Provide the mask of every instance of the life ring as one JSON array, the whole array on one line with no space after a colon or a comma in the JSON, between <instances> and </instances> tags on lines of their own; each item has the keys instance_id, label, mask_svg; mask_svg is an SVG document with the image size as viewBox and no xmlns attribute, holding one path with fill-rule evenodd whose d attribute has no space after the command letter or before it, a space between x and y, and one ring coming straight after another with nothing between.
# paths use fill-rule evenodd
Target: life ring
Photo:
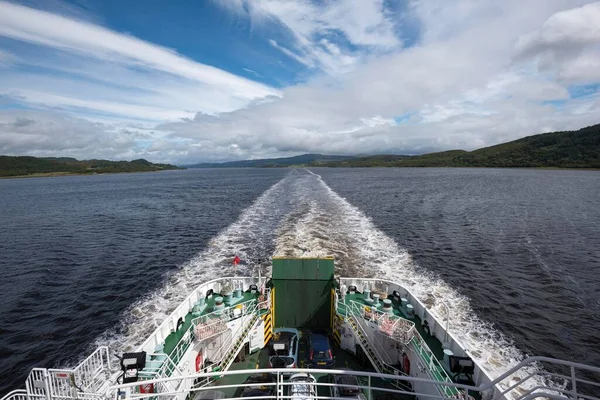
<instances>
[{"instance_id":1,"label":"life ring","mask_svg":"<svg viewBox=\"0 0 600 400\"><path fill-rule=\"evenodd\" d=\"M153 383L148 383L144 384L139 385L139 389L140 393L154 393L154 387Z\"/></svg>"},{"instance_id":2,"label":"life ring","mask_svg":"<svg viewBox=\"0 0 600 400\"><path fill-rule=\"evenodd\" d=\"M410 360L406 353L403 353L402 357L403 359L403 368L404 372L406 375L410 375Z\"/></svg>"},{"instance_id":3,"label":"life ring","mask_svg":"<svg viewBox=\"0 0 600 400\"><path fill-rule=\"evenodd\" d=\"M196 372L200 372L203 366L203 361L202 352L199 352L196 357L195 364L196 368Z\"/></svg>"}]
</instances>

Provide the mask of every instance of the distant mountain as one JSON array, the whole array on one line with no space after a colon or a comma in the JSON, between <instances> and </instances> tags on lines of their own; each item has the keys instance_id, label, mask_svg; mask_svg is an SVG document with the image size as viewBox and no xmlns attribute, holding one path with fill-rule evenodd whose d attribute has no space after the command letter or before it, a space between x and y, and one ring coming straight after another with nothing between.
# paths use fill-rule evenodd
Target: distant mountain
<instances>
[{"instance_id":1,"label":"distant mountain","mask_svg":"<svg viewBox=\"0 0 600 400\"><path fill-rule=\"evenodd\" d=\"M380 155L364 157L359 157L347 160L314 164L319 166L338 167L533 167L564 168L600 168L600 124L581 129L577 131L554 132L525 137L517 140L473 151L455 150L414 156L400 155Z\"/></svg>"},{"instance_id":2,"label":"distant mountain","mask_svg":"<svg viewBox=\"0 0 600 400\"><path fill-rule=\"evenodd\" d=\"M294 157L238 161L219 163L205 163L187 166L189 168L273 167L308 166L339 167L537 167L560 168L600 168L600 124L574 131L552 132L529 136L513 141L469 152L464 150L455 150L419 155L402 155L344 156L313 154L306 154Z\"/></svg>"},{"instance_id":3,"label":"distant mountain","mask_svg":"<svg viewBox=\"0 0 600 400\"><path fill-rule=\"evenodd\" d=\"M318 154L306 154L297 156L281 158L263 159L237 161L218 163L203 163L191 165L186 165L187 168L223 168L260 167L283 167L307 165L317 163L332 162L346 160L354 158L355 157L350 156L326 155Z\"/></svg>"},{"instance_id":4,"label":"distant mountain","mask_svg":"<svg viewBox=\"0 0 600 400\"><path fill-rule=\"evenodd\" d=\"M139 159L131 161L86 160L80 161L73 158L42 158L23 156L0 156L0 177L21 176L34 176L57 175L80 174L109 173L134 172L155 171L178 169L183 169L173 165L152 163L143 159Z\"/></svg>"}]
</instances>

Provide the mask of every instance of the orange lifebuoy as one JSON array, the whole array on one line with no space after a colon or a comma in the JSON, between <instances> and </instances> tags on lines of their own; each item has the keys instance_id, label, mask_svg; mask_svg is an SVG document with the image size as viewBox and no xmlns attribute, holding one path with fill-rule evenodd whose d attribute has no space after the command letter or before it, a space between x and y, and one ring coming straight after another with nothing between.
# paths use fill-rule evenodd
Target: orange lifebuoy
<instances>
[{"instance_id":1,"label":"orange lifebuoy","mask_svg":"<svg viewBox=\"0 0 600 400\"><path fill-rule=\"evenodd\" d=\"M406 375L410 375L410 360L406 353L403 353L402 357L403 359L403 368L404 372Z\"/></svg>"},{"instance_id":2,"label":"orange lifebuoy","mask_svg":"<svg viewBox=\"0 0 600 400\"><path fill-rule=\"evenodd\" d=\"M201 368L202 370L203 363L203 359L202 354L203 353L199 352L196 357L195 363L196 367L196 372L200 372Z\"/></svg>"},{"instance_id":3,"label":"orange lifebuoy","mask_svg":"<svg viewBox=\"0 0 600 400\"><path fill-rule=\"evenodd\" d=\"M154 386L152 383L149 383L145 384L141 384L139 388L141 394L142 393L154 393Z\"/></svg>"}]
</instances>

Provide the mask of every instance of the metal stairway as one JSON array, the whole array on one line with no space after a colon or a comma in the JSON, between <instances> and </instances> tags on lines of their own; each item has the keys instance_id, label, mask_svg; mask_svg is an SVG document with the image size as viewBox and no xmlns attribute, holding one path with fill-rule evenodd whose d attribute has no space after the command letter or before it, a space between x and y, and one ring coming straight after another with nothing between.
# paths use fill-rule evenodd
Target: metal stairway
<instances>
[{"instance_id":1,"label":"metal stairway","mask_svg":"<svg viewBox=\"0 0 600 400\"><path fill-rule=\"evenodd\" d=\"M364 351L372 365L378 373L397 375L407 375L403 372L382 361L382 357L378 355L361 326L357 318L362 318L362 316L357 317L352 311L345 319L350 327L354 335L357 339L361 347ZM396 380L389 383L393 386L401 390L412 391L411 387Z\"/></svg>"},{"instance_id":2,"label":"metal stairway","mask_svg":"<svg viewBox=\"0 0 600 400\"><path fill-rule=\"evenodd\" d=\"M428 375L434 380L442 382L452 383L452 381L445 370L426 344L420 335L417 333L408 344L415 354L417 354L424 364L425 369L428 371ZM453 397L459 395L459 391L454 387L439 385L438 387L442 394L447 397Z\"/></svg>"},{"instance_id":3,"label":"metal stairway","mask_svg":"<svg viewBox=\"0 0 600 400\"><path fill-rule=\"evenodd\" d=\"M371 346L368 340L365 336L362 330L359 326L355 316L352 315L346 319L354 335L358 340L359 344L378 373L385 373L385 364L377 356Z\"/></svg>"},{"instance_id":4,"label":"metal stairway","mask_svg":"<svg viewBox=\"0 0 600 400\"><path fill-rule=\"evenodd\" d=\"M257 313L253 313L247 323L241 326L238 330L242 329L241 333L237 337L234 341L230 348L223 358L219 365L220 370L225 370L229 369L235 358L241 349L249 333L255 325L260 319Z\"/></svg>"},{"instance_id":5,"label":"metal stairway","mask_svg":"<svg viewBox=\"0 0 600 400\"><path fill-rule=\"evenodd\" d=\"M261 304L255 301L250 301L242 304L244 304L243 310L241 315L236 315L226 316L228 321L238 318L246 318L247 320L240 325L231 335L230 340L219 349L218 353L223 354L221 357L216 359L214 364L211 365L210 370L205 372L215 372L228 370L238 354L250 332L261 319L259 313ZM211 377L201 382L196 382L193 387L200 387L205 386L214 381L215 377ZM227 331L231 332L230 329L225 328L225 330L220 330L217 334L222 334ZM215 336L212 334L207 337Z\"/></svg>"}]
</instances>

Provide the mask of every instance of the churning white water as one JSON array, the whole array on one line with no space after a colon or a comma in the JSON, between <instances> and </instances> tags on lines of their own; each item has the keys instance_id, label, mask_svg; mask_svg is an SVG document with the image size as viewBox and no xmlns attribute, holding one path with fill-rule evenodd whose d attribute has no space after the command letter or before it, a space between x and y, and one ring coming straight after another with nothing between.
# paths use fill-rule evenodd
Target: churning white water
<instances>
[{"instance_id":1,"label":"churning white water","mask_svg":"<svg viewBox=\"0 0 600 400\"><path fill-rule=\"evenodd\" d=\"M163 287L132 306L124 315L122 328L110 331L97 340L97 344L109 345L117 353L135 348L168 316L195 287L208 280L233 274L231 259L236 255L249 261L249 265L240 269L240 273L250 276L258 266L258 259L267 260L274 256L312 257L335 256L337 273L347 276L375 277L399 282L430 308L430 312L440 321L445 321L446 313L442 300L450 307L450 331L468 351L471 357L493 377L498 376L523 359L523 355L512 342L474 314L468 300L445 282L428 273L413 262L409 254L392 239L376 227L366 215L337 194L316 174L309 170L292 170L287 176L263 193L236 221L211 240L210 246L200 252L169 277Z\"/></svg>"}]
</instances>

